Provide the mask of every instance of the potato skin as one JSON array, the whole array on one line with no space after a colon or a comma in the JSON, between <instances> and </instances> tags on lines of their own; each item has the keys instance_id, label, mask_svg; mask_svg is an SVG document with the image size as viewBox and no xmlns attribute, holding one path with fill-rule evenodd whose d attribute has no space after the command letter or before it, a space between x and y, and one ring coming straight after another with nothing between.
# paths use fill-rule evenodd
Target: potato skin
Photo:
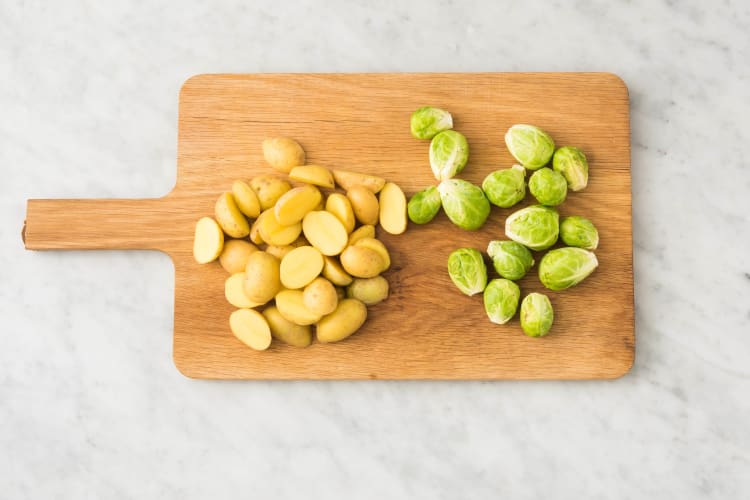
<instances>
[{"instance_id":1,"label":"potato skin","mask_svg":"<svg viewBox=\"0 0 750 500\"><path fill-rule=\"evenodd\" d=\"M310 325L298 325L286 319L281 315L276 306L268 306L262 313L270 327L271 335L276 339L295 347L308 347L312 342L312 333Z\"/></svg>"},{"instance_id":2,"label":"potato skin","mask_svg":"<svg viewBox=\"0 0 750 500\"><path fill-rule=\"evenodd\" d=\"M336 308L338 304L338 298L336 290L332 283L323 277L319 277L314 279L311 283L306 286L303 292L303 301L306 307L313 312L322 316L332 313Z\"/></svg>"},{"instance_id":3,"label":"potato skin","mask_svg":"<svg viewBox=\"0 0 750 500\"><path fill-rule=\"evenodd\" d=\"M238 207L233 195L229 191L220 196L215 205L215 216L216 220L224 232L229 236L235 238L243 238L249 235L250 231L250 226L247 220Z\"/></svg>"},{"instance_id":4,"label":"potato skin","mask_svg":"<svg viewBox=\"0 0 750 500\"><path fill-rule=\"evenodd\" d=\"M296 166L304 165L306 160L304 150L298 142L288 137L275 137L265 139L262 144L264 158L271 167L281 172L288 173Z\"/></svg>"},{"instance_id":5,"label":"potato skin","mask_svg":"<svg viewBox=\"0 0 750 500\"><path fill-rule=\"evenodd\" d=\"M359 300L368 306L374 305L386 299L389 293L389 285L387 280L381 276L377 276L372 278L356 278L347 288L347 297Z\"/></svg>"},{"instance_id":6,"label":"potato skin","mask_svg":"<svg viewBox=\"0 0 750 500\"><path fill-rule=\"evenodd\" d=\"M377 198L374 193L365 187L357 185L347 191L346 195L350 202L355 216L362 224L371 225L377 225L379 218L379 203Z\"/></svg>"},{"instance_id":7,"label":"potato skin","mask_svg":"<svg viewBox=\"0 0 750 500\"><path fill-rule=\"evenodd\" d=\"M385 267L385 263L380 254L371 248L359 245L354 245L346 248L341 254L340 259L342 266L346 272L355 277L364 278L371 278L380 274Z\"/></svg>"},{"instance_id":8,"label":"potato skin","mask_svg":"<svg viewBox=\"0 0 750 500\"><path fill-rule=\"evenodd\" d=\"M263 251L253 252L249 257L245 272L245 280L243 286L245 293L250 300L260 304L264 304L274 298L281 288L280 273L280 263L277 258Z\"/></svg>"},{"instance_id":9,"label":"potato skin","mask_svg":"<svg viewBox=\"0 0 750 500\"><path fill-rule=\"evenodd\" d=\"M221 265L228 273L233 274L245 271L249 255L259 250L256 246L245 240L227 240L224 244L224 248L219 257L219 261Z\"/></svg>"},{"instance_id":10,"label":"potato skin","mask_svg":"<svg viewBox=\"0 0 750 500\"><path fill-rule=\"evenodd\" d=\"M341 301L334 312L322 318L318 323L316 331L316 335L319 342L325 343L336 342L345 339L357 331L364 323L367 317L367 308L364 303L355 299L349 298Z\"/></svg>"}]
</instances>

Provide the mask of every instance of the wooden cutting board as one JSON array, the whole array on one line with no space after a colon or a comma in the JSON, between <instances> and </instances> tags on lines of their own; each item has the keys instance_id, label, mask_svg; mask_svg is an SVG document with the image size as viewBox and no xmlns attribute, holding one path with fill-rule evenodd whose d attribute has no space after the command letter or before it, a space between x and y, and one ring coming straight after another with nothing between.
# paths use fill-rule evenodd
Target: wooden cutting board
<instances>
[{"instance_id":1,"label":"wooden cutting board","mask_svg":"<svg viewBox=\"0 0 750 500\"><path fill-rule=\"evenodd\" d=\"M469 74L290 74L198 75L186 81L179 95L178 175L175 189L164 198L131 200L29 200L24 235L27 249L154 249L169 253L175 264L174 363L188 377L240 379L578 379L619 377L628 371L634 361L634 332L628 91L621 79L608 73L475 73ZM495 209L480 231L465 231L451 225L443 213L427 226L410 225L405 235L391 236L379 229L379 236L391 250L393 265L386 275L391 285L391 298L372 308L364 328L344 342L298 349L275 342L267 352L255 352L239 342L229 331L228 318L233 309L223 298L225 273L218 264L200 266L192 258L193 227L200 216L212 215L215 199L235 181L271 171L262 158L261 141L268 136L284 135L297 139L307 152L308 162L380 175L399 184L408 195L435 183L428 162L428 142L412 138L409 129L410 112L423 105L439 106L453 113L455 128L465 134L470 144L470 162L460 177L479 184L489 172L514 164L502 140L506 129L514 123L534 123L550 133L558 145L579 145L590 160L590 184L583 192L571 193L560 209L561 215L581 214L591 218L600 230L599 267L583 284L561 293L544 290L534 269L519 283L523 294L535 291L547 293L555 309L554 330L544 339L523 336L517 317L503 327L486 319L481 296L463 297L451 283L446 270L447 255L455 248L469 246L485 251L488 241L504 238L504 218L513 210L530 203L531 196L514 209Z\"/></svg>"}]
</instances>

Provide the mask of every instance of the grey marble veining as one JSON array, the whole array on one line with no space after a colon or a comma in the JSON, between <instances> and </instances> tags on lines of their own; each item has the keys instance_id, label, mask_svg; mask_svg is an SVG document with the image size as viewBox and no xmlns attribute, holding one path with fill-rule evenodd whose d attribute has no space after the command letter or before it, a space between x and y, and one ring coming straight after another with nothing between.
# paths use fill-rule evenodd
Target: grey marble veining
<instances>
[{"instance_id":1,"label":"grey marble veining","mask_svg":"<svg viewBox=\"0 0 750 500\"><path fill-rule=\"evenodd\" d=\"M750 179L747 151L750 140L750 5L746 2L431 2L261 2L70 2L8 1L0 3L0 411L0 497L10 499L65 498L463 498L740 499L750 497L750 223L747 208ZM151 252L25 253L19 237L27 197L160 197L175 181L176 107L179 86L190 75L203 72L332 71L614 71L629 84L631 103L637 345L636 365L628 376L611 382L292 382L211 382L183 379L171 363L172 263L166 256Z\"/></svg>"}]
</instances>

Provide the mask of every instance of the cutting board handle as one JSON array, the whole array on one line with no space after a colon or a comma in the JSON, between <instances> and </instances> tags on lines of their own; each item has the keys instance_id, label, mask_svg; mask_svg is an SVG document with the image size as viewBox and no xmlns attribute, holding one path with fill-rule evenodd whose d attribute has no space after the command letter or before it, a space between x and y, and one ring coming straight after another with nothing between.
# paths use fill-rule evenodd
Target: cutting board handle
<instances>
[{"instance_id":1,"label":"cutting board handle","mask_svg":"<svg viewBox=\"0 0 750 500\"><path fill-rule=\"evenodd\" d=\"M137 249L162 250L167 247L164 243L168 235L163 231L165 218L170 210L166 203L167 198L156 199L28 199L26 218L22 234L26 249L38 250L121 249Z\"/></svg>"}]
</instances>

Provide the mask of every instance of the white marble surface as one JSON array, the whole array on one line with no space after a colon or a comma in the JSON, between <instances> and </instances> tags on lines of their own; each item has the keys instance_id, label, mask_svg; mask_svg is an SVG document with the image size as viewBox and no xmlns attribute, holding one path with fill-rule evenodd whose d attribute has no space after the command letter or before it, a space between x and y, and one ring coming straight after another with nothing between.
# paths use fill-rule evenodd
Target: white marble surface
<instances>
[{"instance_id":1,"label":"white marble surface","mask_svg":"<svg viewBox=\"0 0 750 500\"><path fill-rule=\"evenodd\" d=\"M75 498L374 498L465 498L750 499L750 221L748 217L750 121L750 8L748 2L506 2L345 2L122 2L10 0L0 3L0 446L0 496L4 499ZM175 180L176 105L179 86L189 75L206 72L325 71L434 71L601 70L619 73L631 88L637 359L631 374L612 382L504 382L482 383L384 382L206 382L182 378L171 362L172 268L168 257L154 253L34 253L24 251L19 236L28 197L156 197L168 191Z\"/></svg>"}]
</instances>

